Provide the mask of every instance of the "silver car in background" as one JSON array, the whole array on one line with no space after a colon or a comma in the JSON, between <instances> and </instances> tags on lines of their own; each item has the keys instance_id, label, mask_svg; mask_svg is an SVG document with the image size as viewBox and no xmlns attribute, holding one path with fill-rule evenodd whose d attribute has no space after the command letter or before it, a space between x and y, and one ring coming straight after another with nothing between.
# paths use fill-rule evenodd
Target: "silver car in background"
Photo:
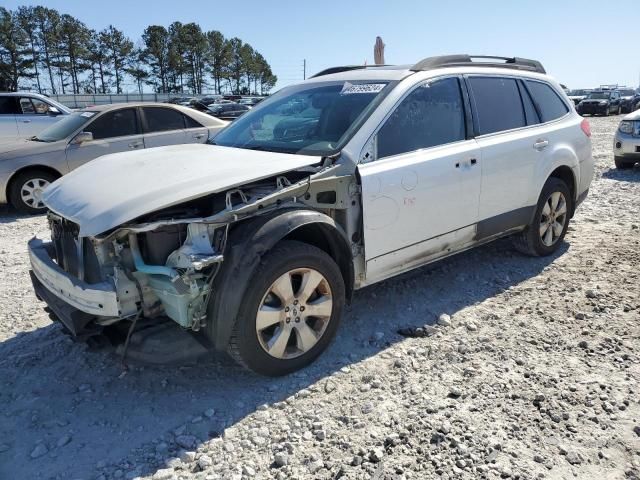
<instances>
[{"instance_id":1,"label":"silver car in background","mask_svg":"<svg viewBox=\"0 0 640 480\"><path fill-rule=\"evenodd\" d=\"M625 169L632 168L636 162L640 162L640 109L626 115L620 123L615 135L614 142L614 157L616 168L621 169Z\"/></svg>"},{"instance_id":2,"label":"silver car in background","mask_svg":"<svg viewBox=\"0 0 640 480\"><path fill-rule=\"evenodd\" d=\"M227 125L227 122L189 108L176 105L148 103L124 103L92 107L71 113L58 122L31 138L0 144L0 204L9 203L21 213L39 213L45 210L41 200L42 191L54 180L87 162L103 155L131 150L179 144L204 143Z\"/></svg>"},{"instance_id":3,"label":"silver car in background","mask_svg":"<svg viewBox=\"0 0 640 480\"><path fill-rule=\"evenodd\" d=\"M30 137L39 133L43 130L71 113L70 109L59 103L43 95L29 92L0 92L0 141L4 141Z\"/></svg>"}]
</instances>

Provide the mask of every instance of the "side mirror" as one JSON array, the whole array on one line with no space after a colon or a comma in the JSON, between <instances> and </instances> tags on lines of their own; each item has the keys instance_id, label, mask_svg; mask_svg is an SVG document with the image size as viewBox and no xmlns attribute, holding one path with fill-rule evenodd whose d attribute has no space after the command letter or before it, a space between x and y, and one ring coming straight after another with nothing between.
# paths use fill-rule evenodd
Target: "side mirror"
<instances>
[{"instance_id":1,"label":"side mirror","mask_svg":"<svg viewBox=\"0 0 640 480\"><path fill-rule=\"evenodd\" d=\"M86 132L84 131L79 133L73 138L72 143L75 144L81 144L85 142L91 141L93 140L93 136L92 132Z\"/></svg>"}]
</instances>

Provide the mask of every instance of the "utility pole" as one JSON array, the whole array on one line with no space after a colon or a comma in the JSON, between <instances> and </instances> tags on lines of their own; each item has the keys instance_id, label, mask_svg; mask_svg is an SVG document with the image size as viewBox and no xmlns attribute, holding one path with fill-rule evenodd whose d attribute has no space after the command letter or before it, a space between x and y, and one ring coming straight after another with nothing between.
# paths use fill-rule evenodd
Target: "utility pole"
<instances>
[{"instance_id":1,"label":"utility pole","mask_svg":"<svg viewBox=\"0 0 640 480\"><path fill-rule=\"evenodd\" d=\"M306 59L303 59L303 79L306 80Z\"/></svg>"}]
</instances>

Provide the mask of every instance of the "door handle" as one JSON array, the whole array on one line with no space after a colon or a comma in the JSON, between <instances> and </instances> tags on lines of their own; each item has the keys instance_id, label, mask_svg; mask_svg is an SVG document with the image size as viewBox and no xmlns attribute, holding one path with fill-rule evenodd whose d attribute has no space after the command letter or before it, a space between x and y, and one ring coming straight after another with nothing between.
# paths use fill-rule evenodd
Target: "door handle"
<instances>
[{"instance_id":1,"label":"door handle","mask_svg":"<svg viewBox=\"0 0 640 480\"><path fill-rule=\"evenodd\" d=\"M26 120L21 121L24 123L31 123L31 120L26 119Z\"/></svg>"},{"instance_id":2,"label":"door handle","mask_svg":"<svg viewBox=\"0 0 640 480\"><path fill-rule=\"evenodd\" d=\"M129 144L128 147L132 149L136 149L144 144L141 142L133 142Z\"/></svg>"},{"instance_id":3,"label":"door handle","mask_svg":"<svg viewBox=\"0 0 640 480\"><path fill-rule=\"evenodd\" d=\"M549 141L547 140L540 139L536 141L533 146L535 150L542 150L548 146L549 145Z\"/></svg>"},{"instance_id":4,"label":"door handle","mask_svg":"<svg viewBox=\"0 0 640 480\"><path fill-rule=\"evenodd\" d=\"M200 133L198 134L194 134L193 137L194 139L198 139L198 140L203 138L207 135L204 133Z\"/></svg>"},{"instance_id":5,"label":"door handle","mask_svg":"<svg viewBox=\"0 0 640 480\"><path fill-rule=\"evenodd\" d=\"M462 166L466 166L470 167L476 165L477 163L477 159L475 158L471 158L462 162L457 162L455 165L456 168L460 168L462 164Z\"/></svg>"}]
</instances>

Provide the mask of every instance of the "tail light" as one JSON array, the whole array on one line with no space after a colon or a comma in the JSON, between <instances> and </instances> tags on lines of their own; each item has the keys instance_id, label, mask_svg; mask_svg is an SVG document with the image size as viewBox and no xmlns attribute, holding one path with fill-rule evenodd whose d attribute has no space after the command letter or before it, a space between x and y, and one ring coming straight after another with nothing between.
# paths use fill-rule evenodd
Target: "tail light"
<instances>
[{"instance_id":1,"label":"tail light","mask_svg":"<svg viewBox=\"0 0 640 480\"><path fill-rule=\"evenodd\" d=\"M589 121L587 119L583 119L580 126L582 130L587 137L591 137L591 130Z\"/></svg>"}]
</instances>

